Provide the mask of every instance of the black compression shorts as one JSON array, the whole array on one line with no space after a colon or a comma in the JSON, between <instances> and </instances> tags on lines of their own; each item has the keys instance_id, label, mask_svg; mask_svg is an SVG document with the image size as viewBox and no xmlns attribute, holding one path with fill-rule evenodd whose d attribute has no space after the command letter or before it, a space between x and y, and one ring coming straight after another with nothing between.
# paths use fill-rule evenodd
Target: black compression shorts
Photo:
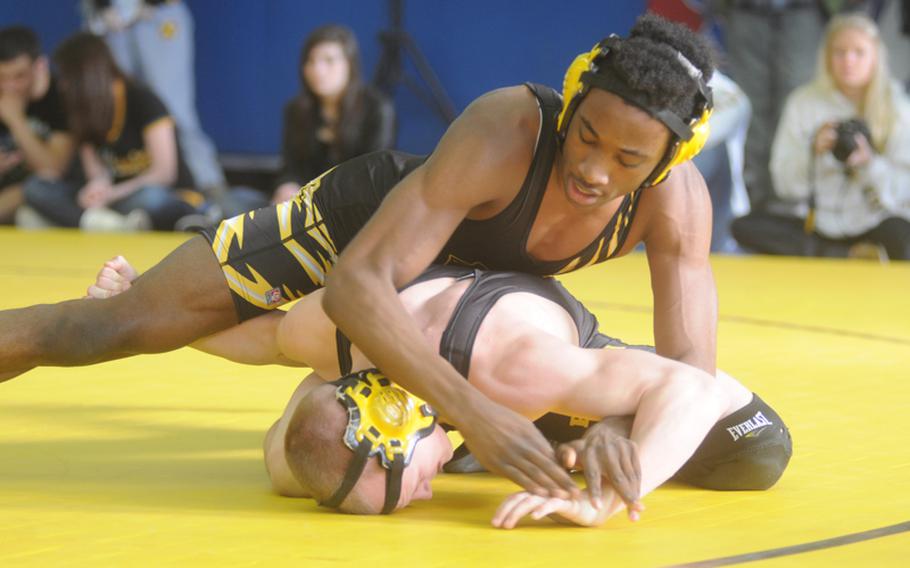
<instances>
[{"instance_id":1,"label":"black compression shorts","mask_svg":"<svg viewBox=\"0 0 910 568\"><path fill-rule=\"evenodd\" d=\"M239 321L244 321L267 312L324 286L326 275L337 260L338 252L313 195L321 186L333 184L333 169L303 187L294 198L286 202L245 213L223 221L216 228L203 231L203 236L209 241L229 286Z\"/></svg>"}]
</instances>

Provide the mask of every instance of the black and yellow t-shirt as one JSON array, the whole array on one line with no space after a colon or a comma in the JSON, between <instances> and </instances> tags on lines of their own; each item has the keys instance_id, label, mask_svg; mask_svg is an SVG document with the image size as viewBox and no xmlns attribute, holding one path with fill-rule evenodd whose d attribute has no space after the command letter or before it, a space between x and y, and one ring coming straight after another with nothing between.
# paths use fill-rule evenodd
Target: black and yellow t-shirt
<instances>
[{"instance_id":1,"label":"black and yellow t-shirt","mask_svg":"<svg viewBox=\"0 0 910 568\"><path fill-rule=\"evenodd\" d=\"M162 102L151 90L144 86L130 81L125 81L123 89L115 90L113 123L107 135L105 143L96 149L115 183L137 176L147 169L151 163L150 156L145 146L144 132L161 121L173 122L171 116ZM178 143L178 177L174 187L187 188L194 186L192 177L182 157Z\"/></svg>"}]
</instances>

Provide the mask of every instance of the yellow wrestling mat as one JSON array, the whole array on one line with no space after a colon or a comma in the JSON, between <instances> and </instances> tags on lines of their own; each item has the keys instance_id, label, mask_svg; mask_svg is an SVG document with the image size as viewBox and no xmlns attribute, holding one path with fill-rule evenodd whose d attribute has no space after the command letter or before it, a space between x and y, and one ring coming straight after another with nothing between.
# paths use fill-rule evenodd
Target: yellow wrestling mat
<instances>
[{"instance_id":1,"label":"yellow wrestling mat","mask_svg":"<svg viewBox=\"0 0 910 568\"><path fill-rule=\"evenodd\" d=\"M441 476L434 482L435 498L388 517L357 518L320 510L311 502L270 495L261 457L261 440L304 372L281 368L237 366L187 349L164 355L139 357L87 368L38 370L0 385L0 566L541 566L619 566L720 565L752 561L771 566L910 565L910 454L905 437L910 405L910 264L734 257L714 259L720 298L719 365L759 393L787 420L794 438L794 457L782 480L771 491L723 493L667 485L646 498L643 520L635 525L619 516L600 529L565 528L548 521L529 522L512 531L493 530L488 522L500 500L516 487L489 475ZM81 296L104 260L120 252L145 270L185 238L179 235L91 235L62 231L32 234L0 229L0 309ZM598 314L605 332L633 342L651 342L650 295L645 257L636 255L565 277L567 285Z\"/></svg>"}]
</instances>

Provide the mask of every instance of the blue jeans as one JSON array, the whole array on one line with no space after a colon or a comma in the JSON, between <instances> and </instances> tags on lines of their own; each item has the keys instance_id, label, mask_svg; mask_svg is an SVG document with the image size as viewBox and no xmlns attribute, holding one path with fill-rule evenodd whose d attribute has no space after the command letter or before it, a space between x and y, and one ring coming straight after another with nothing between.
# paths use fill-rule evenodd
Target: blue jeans
<instances>
[{"instance_id":1,"label":"blue jeans","mask_svg":"<svg viewBox=\"0 0 910 568\"><path fill-rule=\"evenodd\" d=\"M80 187L65 181L53 181L35 176L28 179L23 186L25 202L45 218L61 226L68 227L77 227L84 210L77 202L76 198ZM143 187L121 200L108 204L108 208L122 214L126 214L137 209L143 210L150 216L154 230L172 230L177 220L195 211L193 207L176 197L170 189L163 186L151 185Z\"/></svg>"},{"instance_id":2,"label":"blue jeans","mask_svg":"<svg viewBox=\"0 0 910 568\"><path fill-rule=\"evenodd\" d=\"M151 9L151 15L118 32L107 32L105 38L117 63L124 72L143 81L161 98L175 122L182 155L192 174L197 187L223 186L225 181L215 147L202 128L197 115L195 97L194 50L194 22L188 7L182 2L162 4Z\"/></svg>"}]
</instances>

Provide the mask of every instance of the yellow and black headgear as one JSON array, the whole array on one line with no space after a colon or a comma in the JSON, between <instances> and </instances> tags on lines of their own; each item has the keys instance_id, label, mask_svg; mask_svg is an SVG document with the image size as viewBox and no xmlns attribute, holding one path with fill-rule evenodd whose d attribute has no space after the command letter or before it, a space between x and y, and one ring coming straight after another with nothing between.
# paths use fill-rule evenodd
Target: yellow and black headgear
<instances>
[{"instance_id":1,"label":"yellow and black headgear","mask_svg":"<svg viewBox=\"0 0 910 568\"><path fill-rule=\"evenodd\" d=\"M673 167L691 159L703 148L710 131L708 120L713 109L713 99L711 89L707 85L701 72L680 52L676 52L677 61L697 84L698 91L695 111L691 117L684 119L668 109L655 109L629 88L624 81L608 73L598 73L599 68L611 53L619 50L623 40L614 34L594 46L591 51L577 56L565 74L563 86L563 106L557 121L560 138L564 140L571 119L579 104L591 88L599 88L614 94L647 112L662 123L671 131L672 139L669 149L654 170L643 183L642 187L654 186L664 180Z\"/></svg>"},{"instance_id":2,"label":"yellow and black headgear","mask_svg":"<svg viewBox=\"0 0 910 568\"><path fill-rule=\"evenodd\" d=\"M369 458L378 454L382 466L387 470L385 499L382 514L388 514L394 510L399 499L404 468L410 463L416 444L433 431L437 420L436 412L426 403L395 385L375 368L348 375L337 380L336 399L348 410L348 423L343 437L344 442L355 454L338 489L321 505L336 508L343 502L361 476Z\"/></svg>"}]
</instances>

